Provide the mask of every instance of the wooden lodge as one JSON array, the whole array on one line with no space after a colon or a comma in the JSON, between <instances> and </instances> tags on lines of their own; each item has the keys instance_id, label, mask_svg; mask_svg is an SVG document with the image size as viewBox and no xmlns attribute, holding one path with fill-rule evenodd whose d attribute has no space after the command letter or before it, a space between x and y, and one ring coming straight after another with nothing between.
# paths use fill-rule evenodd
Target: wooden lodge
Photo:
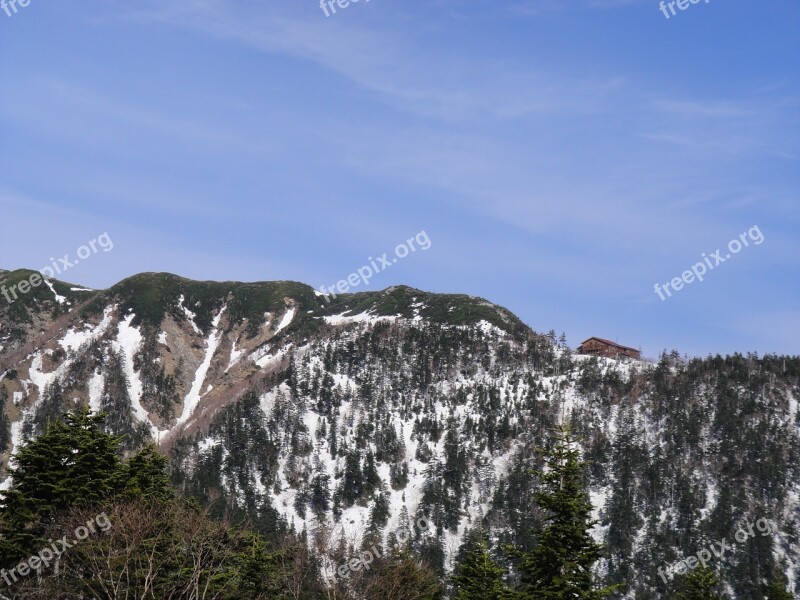
<instances>
[{"instance_id":1,"label":"wooden lodge","mask_svg":"<svg viewBox=\"0 0 800 600\"><path fill-rule=\"evenodd\" d=\"M626 357L636 359L641 359L641 351L634 348L622 345L606 339L595 337L591 337L586 340L578 347L577 352L581 354L593 355L613 358Z\"/></svg>"}]
</instances>

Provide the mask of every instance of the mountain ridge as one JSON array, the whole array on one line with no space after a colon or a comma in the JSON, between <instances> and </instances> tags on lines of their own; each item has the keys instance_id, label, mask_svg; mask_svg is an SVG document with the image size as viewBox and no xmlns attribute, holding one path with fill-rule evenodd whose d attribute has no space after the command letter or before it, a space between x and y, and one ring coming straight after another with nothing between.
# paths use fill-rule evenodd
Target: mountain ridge
<instances>
[{"instance_id":1,"label":"mountain ridge","mask_svg":"<svg viewBox=\"0 0 800 600\"><path fill-rule=\"evenodd\" d=\"M82 405L107 414L107 430L122 436L126 453L153 441L169 454L173 482L220 516L244 514L266 531L295 531L316 548L326 569L369 537L387 544L408 520L423 517L435 525L435 534L413 540L413 550L445 575L453 568L464 540L477 528L486 531L497 556L505 543L530 548L543 515L532 501L542 463L536 449L549 446L553 428L568 423L579 436L589 468L587 484L598 522L592 534L610 550L596 572L605 582L627 582L626 598L658 598L669 592L671 583L660 579L656 569L693 553L702 542L729 536L741 520L765 516L777 523L774 535L719 566L735 598L750 598L774 568L782 568L794 586L800 579L800 357L737 355L687 360L665 352L656 362L577 356L553 333L537 333L504 308L470 296L433 294L402 286L326 299L309 286L295 282L196 282L170 274L151 273L132 276L105 290L89 290L54 281L17 307L0 306L0 452L4 470L11 454L66 410ZM0 491L9 485L0 470Z\"/></svg>"}]
</instances>

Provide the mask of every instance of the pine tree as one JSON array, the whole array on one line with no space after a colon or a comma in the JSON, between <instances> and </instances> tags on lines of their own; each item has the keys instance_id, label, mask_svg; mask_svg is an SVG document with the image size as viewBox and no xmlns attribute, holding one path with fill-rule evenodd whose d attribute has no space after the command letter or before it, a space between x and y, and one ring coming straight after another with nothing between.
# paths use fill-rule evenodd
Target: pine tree
<instances>
[{"instance_id":1,"label":"pine tree","mask_svg":"<svg viewBox=\"0 0 800 600\"><path fill-rule=\"evenodd\" d=\"M286 588L283 575L279 567L281 560L287 558L272 550L259 534L248 533L244 535L247 546L236 556L234 572L238 575L235 587L236 596L242 599L255 598L259 599L284 600L291 598L291 591ZM233 598L234 594L229 595Z\"/></svg>"},{"instance_id":2,"label":"pine tree","mask_svg":"<svg viewBox=\"0 0 800 600\"><path fill-rule=\"evenodd\" d=\"M173 496L167 473L168 461L167 457L160 453L155 446L147 446L131 457L125 466L125 494L148 500L167 500Z\"/></svg>"},{"instance_id":3,"label":"pine tree","mask_svg":"<svg viewBox=\"0 0 800 600\"><path fill-rule=\"evenodd\" d=\"M677 597L678 600L721 600L722 597L716 592L718 585L718 580L714 572L706 567L700 567L693 571L685 578L682 591Z\"/></svg>"},{"instance_id":4,"label":"pine tree","mask_svg":"<svg viewBox=\"0 0 800 600\"><path fill-rule=\"evenodd\" d=\"M39 537L45 526L51 522L56 512L76 505L97 503L119 490L123 474L118 454L119 438L102 432L103 415L92 415L86 408L64 416L64 421L57 421L49 425L45 433L20 450L15 457L15 465L11 472L12 488L3 494L0 505L0 564L31 553L40 547Z\"/></svg>"},{"instance_id":5,"label":"pine tree","mask_svg":"<svg viewBox=\"0 0 800 600\"><path fill-rule=\"evenodd\" d=\"M535 494L535 500L548 514L545 527L539 536L538 544L531 552L523 554L520 566L523 584L521 598L542 599L549 598L561 600L570 599L594 600L608 596L617 586L597 590L593 585L591 567L602 556L602 548L590 537L589 530L595 523L590 518L592 507L584 487L584 466L574 440L567 429L563 429L558 433L553 449L545 453L546 472L542 476L543 489Z\"/></svg>"},{"instance_id":6,"label":"pine tree","mask_svg":"<svg viewBox=\"0 0 800 600\"><path fill-rule=\"evenodd\" d=\"M777 572L767 590L767 595L766 600L792 600L793 596L787 589L788 581L784 573L780 572Z\"/></svg>"},{"instance_id":7,"label":"pine tree","mask_svg":"<svg viewBox=\"0 0 800 600\"><path fill-rule=\"evenodd\" d=\"M503 578L505 571L494 560L488 550L486 542L483 538L477 538L459 567L457 574L453 576L455 591L454 600L502 600L510 598L510 591L504 582Z\"/></svg>"}]
</instances>

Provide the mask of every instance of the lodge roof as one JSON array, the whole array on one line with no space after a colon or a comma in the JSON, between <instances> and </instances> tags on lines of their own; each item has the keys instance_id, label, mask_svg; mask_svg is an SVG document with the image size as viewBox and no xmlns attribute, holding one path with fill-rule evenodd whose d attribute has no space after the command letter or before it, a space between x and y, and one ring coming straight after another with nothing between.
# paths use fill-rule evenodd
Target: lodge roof
<instances>
[{"instance_id":1,"label":"lodge roof","mask_svg":"<svg viewBox=\"0 0 800 600\"><path fill-rule=\"evenodd\" d=\"M581 346L592 340L596 340L604 344L615 347L621 349L634 351L639 353L638 349L623 345L606 339L593 336L585 340L581 344Z\"/></svg>"}]
</instances>

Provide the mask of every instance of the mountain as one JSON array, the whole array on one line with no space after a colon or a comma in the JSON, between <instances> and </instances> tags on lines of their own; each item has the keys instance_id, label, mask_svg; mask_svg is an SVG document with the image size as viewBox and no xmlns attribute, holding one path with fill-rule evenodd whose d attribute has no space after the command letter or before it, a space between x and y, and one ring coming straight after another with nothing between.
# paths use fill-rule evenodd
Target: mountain
<instances>
[{"instance_id":1,"label":"mountain","mask_svg":"<svg viewBox=\"0 0 800 600\"><path fill-rule=\"evenodd\" d=\"M620 598L671 598L680 579L679 560L709 554L732 598L759 598L778 569L800 594L800 357L740 355L687 359L672 351L653 362L577 356L554 333L537 333L507 310L477 297L428 293L403 286L329 298L297 282L199 282L164 273L144 273L104 290L92 290L52 279L8 302L0 296L0 445L4 467L12 454L64 411L82 403L107 413L108 430L123 436L128 452L155 440L170 457L173 482L221 515L245 516L264 531L293 529L331 561L349 554L348 546L401 533L421 518L431 526L414 536L414 550L445 574L451 571L467 534L480 528L486 532L500 561L505 543L531 548L543 516L533 500L543 461L539 449L550 446L557 425L567 422L579 439L588 468L587 484L598 523L592 533L608 547L608 557L596 566L599 579L627 584ZM0 292L30 279L33 271L0 271Z\"/></svg>"}]
</instances>

